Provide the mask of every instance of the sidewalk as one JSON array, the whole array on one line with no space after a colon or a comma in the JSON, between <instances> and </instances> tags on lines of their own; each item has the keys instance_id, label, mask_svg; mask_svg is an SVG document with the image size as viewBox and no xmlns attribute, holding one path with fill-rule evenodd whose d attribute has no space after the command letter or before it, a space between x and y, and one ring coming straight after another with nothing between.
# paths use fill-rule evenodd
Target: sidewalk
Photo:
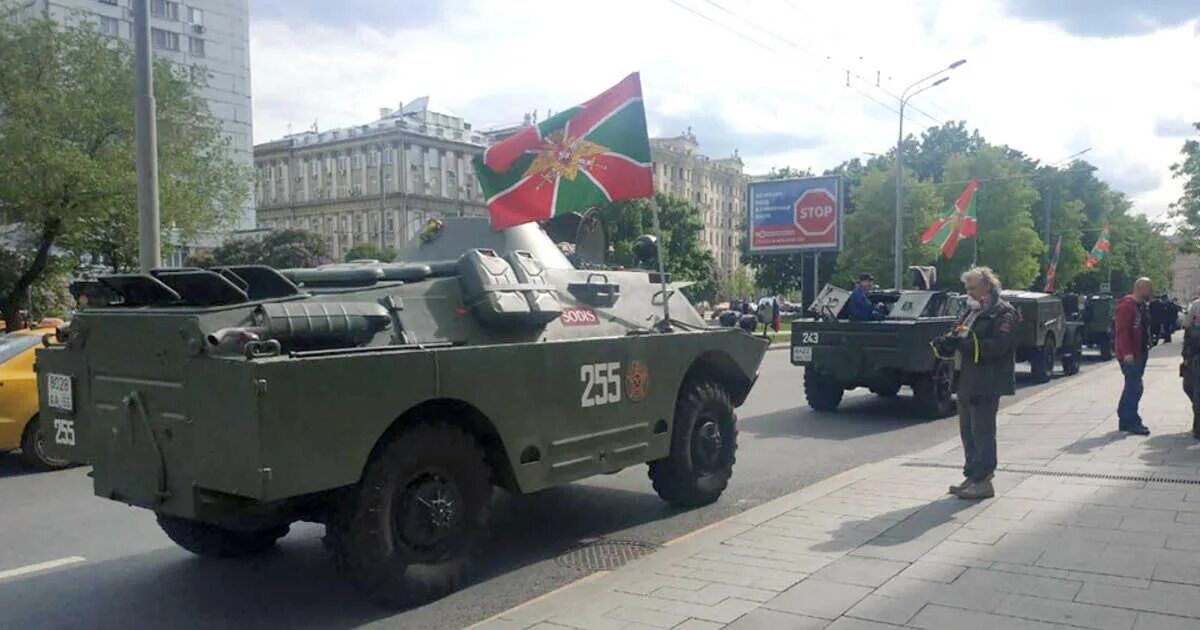
<instances>
[{"instance_id":1,"label":"sidewalk","mask_svg":"<svg viewBox=\"0 0 1200 630\"><path fill-rule=\"evenodd\" d=\"M971 504L946 495L947 485L960 481L961 451L956 439L919 453L853 469L691 534L613 572L594 575L479 624L487 630L580 628L777 629L884 630L902 628L949 630L1088 628L1103 630L1193 630L1200 627L1200 447L1190 435L1190 406L1179 385L1177 343L1158 349L1147 368L1143 416L1154 435L1131 438L1116 432L1115 407L1122 380L1115 362L1069 379L1001 411L996 499Z\"/></svg>"}]
</instances>

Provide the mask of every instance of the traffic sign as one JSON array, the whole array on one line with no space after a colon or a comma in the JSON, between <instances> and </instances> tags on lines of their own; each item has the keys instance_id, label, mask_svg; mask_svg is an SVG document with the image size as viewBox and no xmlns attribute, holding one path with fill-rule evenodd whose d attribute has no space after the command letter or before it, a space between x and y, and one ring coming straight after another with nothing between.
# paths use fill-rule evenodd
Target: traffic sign
<instances>
[{"instance_id":1,"label":"traffic sign","mask_svg":"<svg viewBox=\"0 0 1200 630\"><path fill-rule=\"evenodd\" d=\"M803 193L795 205L794 217L796 226L805 236L812 237L821 236L827 234L836 227L837 217L836 205L838 200L825 189L812 189Z\"/></svg>"}]
</instances>

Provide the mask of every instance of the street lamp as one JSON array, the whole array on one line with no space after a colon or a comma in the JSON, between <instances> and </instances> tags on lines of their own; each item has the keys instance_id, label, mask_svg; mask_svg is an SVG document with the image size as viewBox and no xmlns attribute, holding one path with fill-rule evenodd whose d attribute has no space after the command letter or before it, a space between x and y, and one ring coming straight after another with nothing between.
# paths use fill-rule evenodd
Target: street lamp
<instances>
[{"instance_id":1,"label":"street lamp","mask_svg":"<svg viewBox=\"0 0 1200 630\"><path fill-rule=\"evenodd\" d=\"M902 153L904 110L908 101L917 95L925 91L948 81L950 77L942 77L932 83L925 84L929 80L957 68L966 63L966 59L960 59L946 67L928 75L909 85L900 95L899 128L896 150L896 198L894 240L894 286L899 290L902 286L903 252L903 219L902 215L903 201L902 174ZM914 88L918 89L910 93Z\"/></svg>"}]
</instances>

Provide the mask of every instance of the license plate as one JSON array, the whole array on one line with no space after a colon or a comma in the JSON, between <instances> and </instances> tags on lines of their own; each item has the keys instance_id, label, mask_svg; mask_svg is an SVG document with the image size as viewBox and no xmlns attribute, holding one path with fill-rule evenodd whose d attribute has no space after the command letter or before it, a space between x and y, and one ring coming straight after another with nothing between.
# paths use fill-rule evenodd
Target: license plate
<instances>
[{"instance_id":1,"label":"license plate","mask_svg":"<svg viewBox=\"0 0 1200 630\"><path fill-rule=\"evenodd\" d=\"M52 373L47 376L47 385L48 403L50 407L61 410L68 411L73 411L73 403L72 380L70 376Z\"/></svg>"},{"instance_id":2,"label":"license plate","mask_svg":"<svg viewBox=\"0 0 1200 630\"><path fill-rule=\"evenodd\" d=\"M812 362L812 352L813 348L810 346L792 346L792 363L808 362Z\"/></svg>"}]
</instances>

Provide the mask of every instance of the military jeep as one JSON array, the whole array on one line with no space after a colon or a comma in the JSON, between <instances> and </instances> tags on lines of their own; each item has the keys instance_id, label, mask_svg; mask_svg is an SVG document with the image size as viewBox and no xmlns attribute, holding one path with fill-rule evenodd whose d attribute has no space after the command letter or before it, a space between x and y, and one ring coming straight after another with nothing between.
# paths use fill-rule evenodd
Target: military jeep
<instances>
[{"instance_id":1,"label":"military jeep","mask_svg":"<svg viewBox=\"0 0 1200 630\"><path fill-rule=\"evenodd\" d=\"M838 408L845 391L865 386L878 396L895 397L903 385L911 387L917 412L924 417L939 418L955 413L956 407L952 392L954 373L953 361L937 360L929 343L950 331L963 307L962 302L947 292L927 290L875 291L869 295L871 301L888 313L883 319L875 321L850 321L844 318L845 303L849 292L827 285L812 307L815 316L792 321L791 363L804 367L804 389L808 404L813 410L831 412Z\"/></svg>"},{"instance_id":2,"label":"military jeep","mask_svg":"<svg viewBox=\"0 0 1200 630\"><path fill-rule=\"evenodd\" d=\"M1044 383L1049 381L1054 371L1055 363L1060 361L1064 375L1073 375L1079 371L1082 351L1083 325L1081 321L1068 319L1062 298L1046 293L1007 290L1002 292L1002 297L1016 309L1018 314L1018 323L1013 333L1016 361L1030 363L1033 382Z\"/></svg>"},{"instance_id":3,"label":"military jeep","mask_svg":"<svg viewBox=\"0 0 1200 630\"><path fill-rule=\"evenodd\" d=\"M462 585L486 525L493 485L522 494L647 462L654 490L669 503L690 508L716 501L731 479L737 433L735 412L750 392L768 343L737 329L708 327L681 291L655 272L579 270L536 223L493 232L485 219L462 218L433 223L390 264L368 262L282 271L256 266L155 270L152 274L98 277L114 299L82 310L36 358L47 451L56 458L91 465L95 495L152 510L166 535L192 553L220 558L266 552L297 520L324 523L328 545L356 583L372 597L390 605L409 605L444 595Z\"/></svg>"}]
</instances>

